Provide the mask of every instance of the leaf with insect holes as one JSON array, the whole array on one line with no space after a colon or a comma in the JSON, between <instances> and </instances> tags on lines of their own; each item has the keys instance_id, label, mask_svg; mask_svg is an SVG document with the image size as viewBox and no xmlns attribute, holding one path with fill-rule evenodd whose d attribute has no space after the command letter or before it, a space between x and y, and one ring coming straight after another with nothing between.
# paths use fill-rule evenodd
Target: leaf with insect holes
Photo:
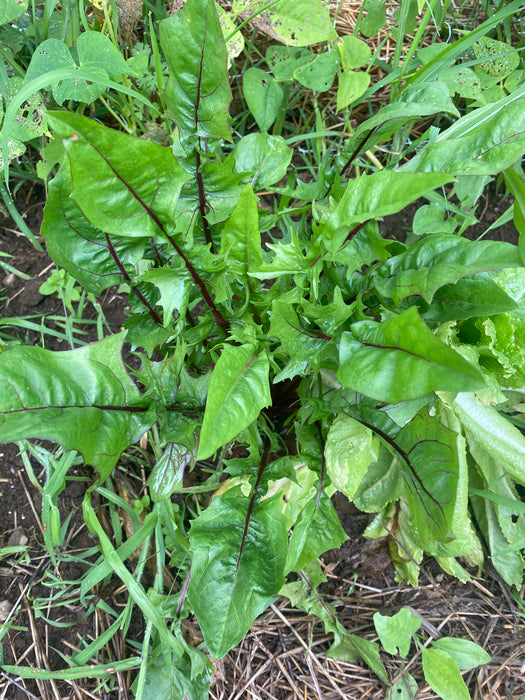
<instances>
[{"instance_id":1,"label":"leaf with insect holes","mask_svg":"<svg viewBox=\"0 0 525 700\"><path fill-rule=\"evenodd\" d=\"M270 75L261 69L255 68L250 68L243 74L243 93L247 104L261 131L266 132L273 124L281 106L284 94L283 90L277 81Z\"/></svg>"},{"instance_id":2,"label":"leaf with insect holes","mask_svg":"<svg viewBox=\"0 0 525 700\"><path fill-rule=\"evenodd\" d=\"M337 37L327 8L322 0L282 0L276 3L270 3L266 0L233 0L233 13L238 14L247 12L251 15L260 11L265 10L254 18L254 22L261 31L280 40L290 46L306 46L332 40Z\"/></svg>"},{"instance_id":3,"label":"leaf with insect holes","mask_svg":"<svg viewBox=\"0 0 525 700\"><path fill-rule=\"evenodd\" d=\"M120 52L106 35L96 31L88 31L80 34L77 41L78 66L69 49L63 41L53 38L47 39L36 48L25 76L25 84L52 71L68 67L75 70L80 69L92 73L94 78L106 80L124 75L129 75L132 71ZM66 79L52 86L54 100L61 106L65 100L74 100L87 103L91 103L107 90L104 85L92 83L82 79Z\"/></svg>"},{"instance_id":4,"label":"leaf with insect holes","mask_svg":"<svg viewBox=\"0 0 525 700\"><path fill-rule=\"evenodd\" d=\"M278 593L284 582L284 570L287 552L287 528L280 506L279 495L255 505L251 514L249 508L250 498L244 495L240 486L232 488L221 495L212 499L211 504L192 523L189 536L193 556L188 600L197 617L207 647L214 658L221 658L244 637L255 618L260 615Z\"/></svg>"},{"instance_id":5,"label":"leaf with insect holes","mask_svg":"<svg viewBox=\"0 0 525 700\"><path fill-rule=\"evenodd\" d=\"M68 450L77 449L87 462L97 470L102 481L108 476L123 450L142 436L155 420L155 410L141 396L125 369L120 355L125 333L120 333L75 350L54 352L37 347L17 346L0 353L0 442L36 438L52 440L60 443Z\"/></svg>"},{"instance_id":6,"label":"leaf with insect holes","mask_svg":"<svg viewBox=\"0 0 525 700\"><path fill-rule=\"evenodd\" d=\"M28 0L0 0L0 26L7 24L15 20L19 17L24 14L28 7Z\"/></svg>"},{"instance_id":7,"label":"leaf with insect holes","mask_svg":"<svg viewBox=\"0 0 525 700\"><path fill-rule=\"evenodd\" d=\"M237 436L257 418L261 410L271 404L269 381L269 363L266 353L257 351L256 346L244 345L239 346L225 345L213 371L210 382L201 432L197 459L208 459L221 447Z\"/></svg>"}]
</instances>

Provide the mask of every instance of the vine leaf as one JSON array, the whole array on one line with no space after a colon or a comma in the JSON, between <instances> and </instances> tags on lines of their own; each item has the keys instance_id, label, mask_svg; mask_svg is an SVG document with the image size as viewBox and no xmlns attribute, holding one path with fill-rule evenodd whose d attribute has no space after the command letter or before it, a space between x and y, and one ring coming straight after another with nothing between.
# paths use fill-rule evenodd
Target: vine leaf
<instances>
[{"instance_id":1,"label":"vine leaf","mask_svg":"<svg viewBox=\"0 0 525 700\"><path fill-rule=\"evenodd\" d=\"M38 46L33 55L27 70L25 79L26 83L48 73L67 67L75 70L84 69L95 77L105 80L131 74L132 70L120 52L106 35L97 31L85 31L78 36L75 53L78 57L79 66L75 61L70 50L62 40L51 38L44 41ZM92 102L105 92L106 88L103 84L97 84L78 78L68 78L53 85L52 90L53 96L58 105L62 105L65 100L74 100L88 103Z\"/></svg>"},{"instance_id":2,"label":"vine leaf","mask_svg":"<svg viewBox=\"0 0 525 700\"><path fill-rule=\"evenodd\" d=\"M234 438L257 418L261 410L271 404L271 397L269 383L269 360L264 352L257 353L255 346L250 345L234 346L226 345L215 367L211 377L201 433L197 459L206 459L213 455L216 450Z\"/></svg>"},{"instance_id":3,"label":"vine leaf","mask_svg":"<svg viewBox=\"0 0 525 700\"><path fill-rule=\"evenodd\" d=\"M155 420L155 409L142 399L136 387L127 373L121 358L121 351L125 333L120 333L75 350L54 352L34 346L17 346L0 353L0 442L11 442L28 438L39 438L60 442L66 450L79 450L86 462L98 470L101 481L109 475L123 450L142 436Z\"/></svg>"},{"instance_id":4,"label":"vine leaf","mask_svg":"<svg viewBox=\"0 0 525 700\"><path fill-rule=\"evenodd\" d=\"M240 485L213 499L211 505L192 523L189 537L193 555L191 581L188 592L188 600L198 619L207 646L213 658L220 658L241 641L256 617L263 612L284 583L284 570L287 553L287 530L278 495L254 506L244 538L245 524L250 498L243 495Z\"/></svg>"}]
</instances>

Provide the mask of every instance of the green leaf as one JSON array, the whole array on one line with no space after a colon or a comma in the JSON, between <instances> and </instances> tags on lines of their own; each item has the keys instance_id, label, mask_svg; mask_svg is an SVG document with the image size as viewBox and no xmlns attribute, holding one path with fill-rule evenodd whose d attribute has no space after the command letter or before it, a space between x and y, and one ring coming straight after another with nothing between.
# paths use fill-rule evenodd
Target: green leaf
<instances>
[{"instance_id":1,"label":"green leaf","mask_svg":"<svg viewBox=\"0 0 525 700\"><path fill-rule=\"evenodd\" d=\"M120 52L106 35L97 31L87 31L80 34L77 41L78 65L73 58L70 51L64 42L54 38L48 39L41 43L34 52L25 77L26 83L55 70L67 67L87 71L100 79L106 79L130 74L130 68ZM79 78L62 80L52 86L53 97L60 106L66 99L90 103L97 99L106 89L104 85L92 83Z\"/></svg>"},{"instance_id":2,"label":"green leaf","mask_svg":"<svg viewBox=\"0 0 525 700\"><path fill-rule=\"evenodd\" d=\"M182 490L184 473L186 468L193 462L193 455L187 448L182 445L170 443L156 462L148 478L148 488L152 499L156 502L169 499L174 492Z\"/></svg>"},{"instance_id":3,"label":"green leaf","mask_svg":"<svg viewBox=\"0 0 525 700\"><path fill-rule=\"evenodd\" d=\"M400 315L382 323L363 321L352 325L352 333L344 332L340 340L338 379L345 386L377 400L393 403L421 397L438 390L462 391L474 391L483 387L484 383L480 372L457 353L443 344L429 329L421 319L415 308L411 307Z\"/></svg>"},{"instance_id":4,"label":"green leaf","mask_svg":"<svg viewBox=\"0 0 525 700\"><path fill-rule=\"evenodd\" d=\"M276 352L279 354L284 353L289 356L296 362L305 362L309 364L319 349L327 342L302 326L293 305L277 300L272 303L272 311L269 334L279 339L281 345Z\"/></svg>"},{"instance_id":5,"label":"green leaf","mask_svg":"<svg viewBox=\"0 0 525 700\"><path fill-rule=\"evenodd\" d=\"M26 142L38 137L45 133L47 129L46 111L43 99L37 94L30 97L24 102L15 118L10 135L14 141ZM19 76L15 76L7 80L7 89L3 96L6 104L9 104L22 88L24 82ZM0 123L3 110L0 107Z\"/></svg>"},{"instance_id":6,"label":"green leaf","mask_svg":"<svg viewBox=\"0 0 525 700\"><path fill-rule=\"evenodd\" d=\"M378 513L390 503L400 498L405 492L404 483L398 461L386 447L382 446L379 452L377 461L370 464L353 498L355 505L362 511L373 513Z\"/></svg>"},{"instance_id":7,"label":"green leaf","mask_svg":"<svg viewBox=\"0 0 525 700\"><path fill-rule=\"evenodd\" d=\"M399 654L403 659L408 655L413 635L418 631L421 625L421 620L407 609L402 607L397 613L392 616L384 616L378 612L373 614L374 625L384 648L387 652L393 655Z\"/></svg>"},{"instance_id":8,"label":"green leaf","mask_svg":"<svg viewBox=\"0 0 525 700\"><path fill-rule=\"evenodd\" d=\"M128 276L133 277L136 263L143 255L147 239L127 238L119 238L113 239L92 225L72 198L72 185L68 166L63 166L56 177L49 183L47 200L45 205L41 233L46 242L47 251L56 264L64 269L85 287L87 291L97 294L114 285L123 283L125 278L115 259L119 261Z\"/></svg>"},{"instance_id":9,"label":"green leaf","mask_svg":"<svg viewBox=\"0 0 525 700\"><path fill-rule=\"evenodd\" d=\"M445 220L445 209L440 202L422 206L417 211L413 220L413 233L417 235L432 234L453 234L457 226L456 222L451 216Z\"/></svg>"},{"instance_id":10,"label":"green leaf","mask_svg":"<svg viewBox=\"0 0 525 700\"><path fill-rule=\"evenodd\" d=\"M373 284L383 296L390 298L398 305L406 298L415 295L421 296L430 305L437 290L446 285L456 284L461 278L469 277L479 272L491 272L522 265L516 245L499 241L472 241L453 235L435 233L417 242L401 254L392 257L381 265L373 274ZM477 277L472 279L486 279L490 286L490 279ZM488 298L486 302L490 306L492 302ZM480 298L479 303L483 303L486 299Z\"/></svg>"},{"instance_id":11,"label":"green leaf","mask_svg":"<svg viewBox=\"0 0 525 700\"><path fill-rule=\"evenodd\" d=\"M379 442L370 429L347 415L341 414L333 422L328 433L325 444L326 471L333 485L351 500L359 486L370 464L377 461L379 450Z\"/></svg>"},{"instance_id":12,"label":"green leaf","mask_svg":"<svg viewBox=\"0 0 525 700\"><path fill-rule=\"evenodd\" d=\"M503 173L507 186L514 197L514 223L520 235L520 250L522 261L524 260L523 249L525 238L525 184L514 169L510 168Z\"/></svg>"},{"instance_id":13,"label":"green leaf","mask_svg":"<svg viewBox=\"0 0 525 700\"><path fill-rule=\"evenodd\" d=\"M383 0L365 0L363 4L366 13L361 18L358 24L358 29L365 37L371 37L375 35L385 26L386 20L386 10Z\"/></svg>"},{"instance_id":14,"label":"green leaf","mask_svg":"<svg viewBox=\"0 0 525 700\"><path fill-rule=\"evenodd\" d=\"M261 410L271 404L271 398L269 384L269 363L265 352L257 353L256 348L250 345L235 346L225 345L211 377L199 444L198 459L207 459L220 447L234 438L257 418Z\"/></svg>"},{"instance_id":15,"label":"green leaf","mask_svg":"<svg viewBox=\"0 0 525 700\"><path fill-rule=\"evenodd\" d=\"M352 35L346 35L339 39L337 44L341 59L343 70L347 71L367 65L371 58L371 49L368 44Z\"/></svg>"},{"instance_id":16,"label":"green leaf","mask_svg":"<svg viewBox=\"0 0 525 700\"><path fill-rule=\"evenodd\" d=\"M313 55L313 61L302 65L294 71L293 76L301 85L311 90L319 92L327 92L332 86L341 61L336 51L329 51L317 55Z\"/></svg>"},{"instance_id":17,"label":"green leaf","mask_svg":"<svg viewBox=\"0 0 525 700\"><path fill-rule=\"evenodd\" d=\"M264 71L257 68L250 68L243 74L243 93L247 104L258 125L260 130L266 132L272 126L279 111L283 99L284 93L278 82Z\"/></svg>"},{"instance_id":18,"label":"green leaf","mask_svg":"<svg viewBox=\"0 0 525 700\"><path fill-rule=\"evenodd\" d=\"M184 143L192 137L230 140L229 107L231 100L228 72L228 53L214 0L188 0L182 8L160 23L160 41L170 72L164 98L180 132Z\"/></svg>"},{"instance_id":19,"label":"green leaf","mask_svg":"<svg viewBox=\"0 0 525 700\"><path fill-rule=\"evenodd\" d=\"M267 48L265 59L268 65L277 80L282 81L289 81L293 79L293 75L295 71L312 60L312 53L306 49L276 45L272 45Z\"/></svg>"},{"instance_id":20,"label":"green leaf","mask_svg":"<svg viewBox=\"0 0 525 700\"><path fill-rule=\"evenodd\" d=\"M477 524L482 533L491 554L491 562L498 573L508 585L515 586L518 590L522 586L525 563L523 557L519 551L513 551L503 533L497 517L495 505L487 499L472 495L470 499Z\"/></svg>"},{"instance_id":21,"label":"green leaf","mask_svg":"<svg viewBox=\"0 0 525 700\"><path fill-rule=\"evenodd\" d=\"M519 126L521 117L525 108L525 98L519 97L509 102L507 97L497 103L489 106L489 112L484 108L472 111L438 136L436 141L423 147L417 155L398 170L405 171L425 173L442 171L457 175L493 175L513 165L525 153L525 135ZM472 126L472 119L475 115L479 118L476 126Z\"/></svg>"},{"instance_id":22,"label":"green leaf","mask_svg":"<svg viewBox=\"0 0 525 700\"><path fill-rule=\"evenodd\" d=\"M163 307L164 313L163 324L165 328L171 324L173 313L177 309L179 319L184 318L188 304L192 285L192 281L190 276L185 267L181 267L177 268L172 268L166 267L149 270L134 279L137 282L147 282L152 284L160 291L160 298L157 304Z\"/></svg>"},{"instance_id":23,"label":"green leaf","mask_svg":"<svg viewBox=\"0 0 525 700\"><path fill-rule=\"evenodd\" d=\"M470 700L470 695L461 675L459 668L450 655L438 649L421 648L424 675L426 680L434 692L444 700Z\"/></svg>"},{"instance_id":24,"label":"green leaf","mask_svg":"<svg viewBox=\"0 0 525 700\"><path fill-rule=\"evenodd\" d=\"M155 218L165 221L167 226L172 225L181 187L189 177L177 163L170 149L108 128L95 121L74 113L50 112L48 118L51 125L57 133L63 137L70 164L73 185L72 196L90 222L102 231L112 234L135 237L152 237L160 234Z\"/></svg>"},{"instance_id":25,"label":"green leaf","mask_svg":"<svg viewBox=\"0 0 525 700\"><path fill-rule=\"evenodd\" d=\"M332 40L337 37L327 8L321 0L281 0L262 13L257 17L268 34L268 29L279 39L284 43L291 46L306 46ZM240 14L246 12L252 14L269 5L268 0L233 0L233 13Z\"/></svg>"},{"instance_id":26,"label":"green leaf","mask_svg":"<svg viewBox=\"0 0 525 700\"><path fill-rule=\"evenodd\" d=\"M459 113L450 98L448 87L443 82L433 83L413 86L402 92L402 96L382 107L374 116L360 124L356 129L353 136L349 141L345 149L349 154L361 144L369 148L375 144L386 140L404 126L419 120L423 117L443 111L459 117Z\"/></svg>"},{"instance_id":27,"label":"green leaf","mask_svg":"<svg viewBox=\"0 0 525 700\"><path fill-rule=\"evenodd\" d=\"M388 691L387 700L414 700L417 696L418 686L416 681L411 674L407 672L403 672L403 676L397 681L396 681Z\"/></svg>"},{"instance_id":28,"label":"green leaf","mask_svg":"<svg viewBox=\"0 0 525 700\"><path fill-rule=\"evenodd\" d=\"M474 54L477 59L484 58L485 60L476 66L476 70L480 70L493 77L502 80L512 73L520 65L520 57L518 52L509 45L503 42L484 36L479 39L473 46Z\"/></svg>"},{"instance_id":29,"label":"green leaf","mask_svg":"<svg viewBox=\"0 0 525 700\"><path fill-rule=\"evenodd\" d=\"M360 98L367 90L371 80L370 75L364 72L350 71L339 72L338 81L337 98L336 107L337 111L345 109L351 104Z\"/></svg>"},{"instance_id":30,"label":"green leaf","mask_svg":"<svg viewBox=\"0 0 525 700\"><path fill-rule=\"evenodd\" d=\"M211 680L213 675L213 665L208 661L204 671L195 674L192 667L191 658L187 653L180 657L166 651L156 656L148 658L146 663L145 682L144 688L141 696L142 700L179 700L183 697L187 700L208 700ZM192 653L202 653L193 648Z\"/></svg>"},{"instance_id":31,"label":"green leaf","mask_svg":"<svg viewBox=\"0 0 525 700\"><path fill-rule=\"evenodd\" d=\"M440 288L428 309L420 307L421 316L428 322L457 321L482 316L490 316L507 312L514 310L518 306L485 272L461 279L455 285L445 285Z\"/></svg>"},{"instance_id":32,"label":"green leaf","mask_svg":"<svg viewBox=\"0 0 525 700\"><path fill-rule=\"evenodd\" d=\"M423 409L401 429L382 411L361 406L352 411L354 417L375 432L396 457L401 472L404 478L409 509L404 516L399 515L398 529L403 531L402 520L408 521L409 532L405 533L415 546L435 552L441 542L448 544L453 537L464 535L462 515L466 505L466 484L460 478L463 466L460 462L461 450L465 448L456 432L445 427L438 417L430 414L428 408Z\"/></svg>"},{"instance_id":33,"label":"green leaf","mask_svg":"<svg viewBox=\"0 0 525 700\"><path fill-rule=\"evenodd\" d=\"M432 641L432 647L445 652L450 655L461 670L468 670L490 662L491 656L481 647L472 641L450 637L441 637Z\"/></svg>"},{"instance_id":34,"label":"green leaf","mask_svg":"<svg viewBox=\"0 0 525 700\"><path fill-rule=\"evenodd\" d=\"M328 251L335 255L353 228L367 221L398 212L413 201L433 190L451 181L451 176L440 174L401 173L394 171L381 170L369 175L362 175L349 182L341 199L334 209L321 216L314 228L316 235L320 237Z\"/></svg>"},{"instance_id":35,"label":"green leaf","mask_svg":"<svg viewBox=\"0 0 525 700\"><path fill-rule=\"evenodd\" d=\"M387 674L380 657L379 648L377 644L361 637L356 635L350 634L344 631L344 634L336 634L336 640L326 653L329 658L345 661L351 663L357 658L362 659L382 681L386 683L388 679Z\"/></svg>"},{"instance_id":36,"label":"green leaf","mask_svg":"<svg viewBox=\"0 0 525 700\"><path fill-rule=\"evenodd\" d=\"M9 442L30 438L47 439L61 443L66 450L79 450L87 463L97 469L102 481L110 473L123 450L142 436L155 420L154 412L140 396L139 392L126 372L121 356L121 348L125 333L120 333L75 350L59 352L48 351L39 347L17 346L0 353L0 380L2 387L0 394L0 441Z\"/></svg>"},{"instance_id":37,"label":"green leaf","mask_svg":"<svg viewBox=\"0 0 525 700\"><path fill-rule=\"evenodd\" d=\"M520 431L494 408L483 404L475 395L467 393L460 393L452 400L452 406L467 434L468 442L473 441L479 446L508 472L510 476L520 483L525 483L525 438Z\"/></svg>"},{"instance_id":38,"label":"green leaf","mask_svg":"<svg viewBox=\"0 0 525 700\"><path fill-rule=\"evenodd\" d=\"M7 24L15 20L23 14L24 14L28 6L28 0L0 0L0 26Z\"/></svg>"},{"instance_id":39,"label":"green leaf","mask_svg":"<svg viewBox=\"0 0 525 700\"><path fill-rule=\"evenodd\" d=\"M306 566L309 562L313 561L330 549L337 549L348 537L342 527L338 516L328 496L323 490L318 503L317 497L312 499L302 511L291 535L288 550L288 555L285 568L285 573L292 571L298 572Z\"/></svg>"},{"instance_id":40,"label":"green leaf","mask_svg":"<svg viewBox=\"0 0 525 700\"><path fill-rule=\"evenodd\" d=\"M252 185L261 188L266 188L276 183L285 176L293 154L293 150L287 146L283 138L279 136L274 136L263 133L254 133L243 137L234 147L235 171L239 173L253 173Z\"/></svg>"},{"instance_id":41,"label":"green leaf","mask_svg":"<svg viewBox=\"0 0 525 700\"><path fill-rule=\"evenodd\" d=\"M255 506L250 518L248 512L249 500L238 486L227 491L219 497L214 498L208 508L192 522L189 536L193 556L191 578L188 594L189 604L197 616L207 646L213 658L220 658L241 641L256 617L262 613L279 591L284 582L284 569L287 552L287 529L280 508L278 497L267 500Z\"/></svg>"},{"instance_id":42,"label":"green leaf","mask_svg":"<svg viewBox=\"0 0 525 700\"><path fill-rule=\"evenodd\" d=\"M236 208L224 225L221 234L221 245L220 254L224 256L228 265L228 269L236 275L245 275L253 268L257 268L262 264L261 241L259 230L259 222L257 200L252 188L247 184L241 192Z\"/></svg>"}]
</instances>

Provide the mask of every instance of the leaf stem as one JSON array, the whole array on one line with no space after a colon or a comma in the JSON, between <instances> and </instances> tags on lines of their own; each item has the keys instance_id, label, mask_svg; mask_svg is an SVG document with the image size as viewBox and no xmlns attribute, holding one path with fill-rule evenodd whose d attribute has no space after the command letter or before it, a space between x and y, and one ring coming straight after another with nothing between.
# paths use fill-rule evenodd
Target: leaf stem
<instances>
[{"instance_id":1,"label":"leaf stem","mask_svg":"<svg viewBox=\"0 0 525 700\"><path fill-rule=\"evenodd\" d=\"M152 319L153 319L156 324L162 326L162 321L157 312L145 298L138 288L133 284L131 278L119 258L107 232L105 234L106 242L111 256L126 281L130 284L131 288L140 301L146 306Z\"/></svg>"},{"instance_id":2,"label":"leaf stem","mask_svg":"<svg viewBox=\"0 0 525 700\"><path fill-rule=\"evenodd\" d=\"M243 533L235 570L235 577L236 579L239 568L248 532L249 525L255 504L258 490L263 474L267 465L268 457L270 449L270 442L269 438L266 438L263 452L259 466L256 481L253 488L253 493L248 506L245 520Z\"/></svg>"}]
</instances>

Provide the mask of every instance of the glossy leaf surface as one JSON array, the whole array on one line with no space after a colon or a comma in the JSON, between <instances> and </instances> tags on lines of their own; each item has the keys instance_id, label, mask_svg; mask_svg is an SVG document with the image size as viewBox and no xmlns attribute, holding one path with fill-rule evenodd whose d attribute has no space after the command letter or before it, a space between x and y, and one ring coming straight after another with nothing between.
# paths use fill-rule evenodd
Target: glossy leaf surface
<instances>
[{"instance_id":1,"label":"glossy leaf surface","mask_svg":"<svg viewBox=\"0 0 525 700\"><path fill-rule=\"evenodd\" d=\"M0 354L0 380L2 387L0 394L0 441L13 441L29 438L49 439L59 442L67 449L74 449L80 452L86 461L98 470L102 480L108 475L124 449L141 437L155 419L155 414L140 397L138 391L126 372L120 355L124 334L117 334L103 340L73 351L53 352L38 347L22 346L6 350Z\"/></svg>"},{"instance_id":2,"label":"glossy leaf surface","mask_svg":"<svg viewBox=\"0 0 525 700\"><path fill-rule=\"evenodd\" d=\"M190 542L193 553L192 575L188 595L190 604L196 614L208 648L214 658L221 658L244 637L255 618L260 614L277 594L284 582L284 571L287 549L287 533L284 519L277 499L271 499L255 506L244 535L249 501L242 493L239 486L214 499L211 504L192 524L190 532Z\"/></svg>"},{"instance_id":3,"label":"glossy leaf surface","mask_svg":"<svg viewBox=\"0 0 525 700\"><path fill-rule=\"evenodd\" d=\"M263 408L272 404L269 386L269 364L265 352L257 353L255 347L250 345L236 346L226 345L223 350L211 377L199 444L198 459L205 459L211 456L217 449L231 440L256 419Z\"/></svg>"},{"instance_id":4,"label":"glossy leaf surface","mask_svg":"<svg viewBox=\"0 0 525 700\"><path fill-rule=\"evenodd\" d=\"M482 387L484 383L478 370L434 336L421 319L416 309L412 307L398 316L380 324L366 320L352 326L352 333L344 332L340 342L338 378L344 386L381 401L395 403L424 396L434 391L443 390L450 386L450 391L473 391Z\"/></svg>"},{"instance_id":5,"label":"glossy leaf surface","mask_svg":"<svg viewBox=\"0 0 525 700\"><path fill-rule=\"evenodd\" d=\"M231 98L228 77L228 54L214 0L188 0L185 5L160 24L160 42L165 54L170 72L165 95L165 99L184 140L188 139L191 134L204 138L230 138L229 115L228 109Z\"/></svg>"},{"instance_id":6,"label":"glossy leaf surface","mask_svg":"<svg viewBox=\"0 0 525 700\"><path fill-rule=\"evenodd\" d=\"M64 143L69 157L73 187L72 196L92 225L109 234L136 237L159 235L159 219L167 225L173 221L181 188L188 176L177 163L170 150L146 140L137 139L103 126L95 121L74 113L57 112L49 114L49 121L58 134L64 138Z\"/></svg>"}]
</instances>

